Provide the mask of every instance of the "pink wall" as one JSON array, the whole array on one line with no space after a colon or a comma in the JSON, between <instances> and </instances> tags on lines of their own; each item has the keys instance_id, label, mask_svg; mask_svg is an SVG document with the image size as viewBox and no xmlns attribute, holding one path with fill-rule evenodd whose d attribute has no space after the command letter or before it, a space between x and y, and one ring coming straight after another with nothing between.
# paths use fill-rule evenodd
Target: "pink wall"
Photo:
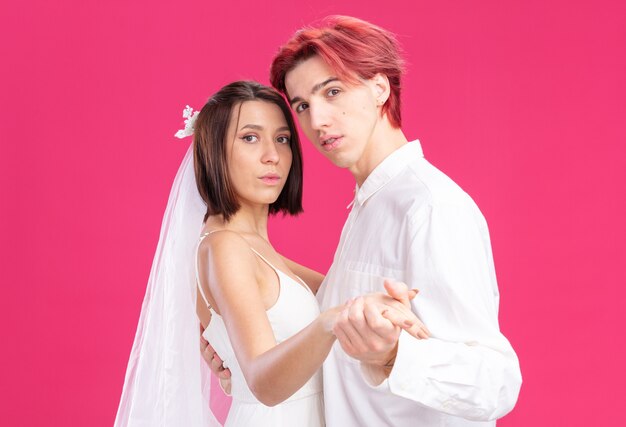
<instances>
[{"instance_id":1,"label":"pink wall","mask_svg":"<svg viewBox=\"0 0 626 427\"><path fill-rule=\"evenodd\" d=\"M3 2L0 8L0 201L0 273L3 295L0 299L1 364L0 399L2 425L109 426L113 421L170 183L189 142L173 139L185 103L199 107L212 92L232 79L249 78L267 82L268 65L275 50L298 26L331 13L353 14L398 32L409 63L404 92L405 131L410 138L421 138L427 157L461 184L477 201L489 221L501 293L501 327L519 353L525 382L516 409L498 424L505 427L617 425L624 394L626 347L624 343L626 159L626 6L622 1L396 1L366 6L364 1L185 2L53 1ZM305 214L297 220L273 221L272 236L278 249L321 270L328 268L351 195L352 183L349 173L331 168L305 141L306 171Z\"/></svg>"}]
</instances>

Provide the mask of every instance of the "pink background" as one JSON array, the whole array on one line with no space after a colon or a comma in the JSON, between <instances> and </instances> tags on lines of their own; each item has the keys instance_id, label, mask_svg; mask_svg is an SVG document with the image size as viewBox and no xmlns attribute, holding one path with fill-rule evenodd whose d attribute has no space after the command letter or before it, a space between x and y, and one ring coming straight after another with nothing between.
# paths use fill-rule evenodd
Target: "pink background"
<instances>
[{"instance_id":1,"label":"pink background","mask_svg":"<svg viewBox=\"0 0 626 427\"><path fill-rule=\"evenodd\" d=\"M621 424L624 393L626 349L624 342L626 159L626 9L624 1L418 1L376 2L369 6L362 1L188 1L184 2L96 1L4 1L0 7L0 201L1 354L0 417L3 425L110 426L113 421L170 184L190 140L174 140L185 103L198 107L224 83L245 77L267 82L268 66L276 48L300 26L331 13L353 14L397 32L410 67L404 83L404 128L408 137L421 139L427 157L472 194L489 221L501 295L501 327L519 354L524 382L517 407L499 426L581 426ZM322 271L329 266L354 185L348 172L334 169L305 141L305 214L298 218L272 222L272 241L283 252Z\"/></svg>"}]
</instances>

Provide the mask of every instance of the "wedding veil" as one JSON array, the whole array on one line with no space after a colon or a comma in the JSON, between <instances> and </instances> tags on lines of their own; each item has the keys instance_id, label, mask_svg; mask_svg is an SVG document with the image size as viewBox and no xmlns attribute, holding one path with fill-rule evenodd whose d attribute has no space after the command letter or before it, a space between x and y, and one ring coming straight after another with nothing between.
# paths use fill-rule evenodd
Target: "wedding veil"
<instances>
[{"instance_id":1,"label":"wedding veil","mask_svg":"<svg viewBox=\"0 0 626 427\"><path fill-rule=\"evenodd\" d=\"M118 427L179 426L194 427L221 426L209 408L211 373L202 359L200 351L199 321L196 314L196 284L194 263L196 248L206 207L197 190L194 173L192 144L188 150L174 180L162 224L159 241L153 262L136 333L128 364L121 398L114 426Z\"/></svg>"}]
</instances>

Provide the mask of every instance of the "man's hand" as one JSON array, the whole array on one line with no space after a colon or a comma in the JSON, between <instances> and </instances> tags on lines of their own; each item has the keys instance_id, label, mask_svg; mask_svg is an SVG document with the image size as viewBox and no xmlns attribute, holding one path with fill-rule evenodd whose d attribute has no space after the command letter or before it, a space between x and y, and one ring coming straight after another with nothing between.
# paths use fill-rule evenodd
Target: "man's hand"
<instances>
[{"instance_id":1,"label":"man's hand","mask_svg":"<svg viewBox=\"0 0 626 427\"><path fill-rule=\"evenodd\" d=\"M204 339L203 335L204 328L200 324L200 347L202 356L212 372L218 377L222 389L227 395L231 395L231 373L229 369L224 367L222 359L217 354L209 342Z\"/></svg>"},{"instance_id":2,"label":"man's hand","mask_svg":"<svg viewBox=\"0 0 626 427\"><path fill-rule=\"evenodd\" d=\"M388 295L380 293L364 295L348 302L339 317L333 330L345 352L352 357L366 364L389 368L387 374L391 371L397 350L398 340L401 329L405 329L408 333L419 339L429 338L430 333L420 320L411 310L410 300L416 296L417 292L409 289L404 283L386 280L384 285Z\"/></svg>"}]
</instances>

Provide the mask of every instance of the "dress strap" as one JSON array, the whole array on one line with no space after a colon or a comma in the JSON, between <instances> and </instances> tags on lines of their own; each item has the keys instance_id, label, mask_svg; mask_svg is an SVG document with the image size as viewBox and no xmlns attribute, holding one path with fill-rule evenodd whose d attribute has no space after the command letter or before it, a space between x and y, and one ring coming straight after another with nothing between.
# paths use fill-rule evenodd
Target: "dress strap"
<instances>
[{"instance_id":1,"label":"dress strap","mask_svg":"<svg viewBox=\"0 0 626 427\"><path fill-rule=\"evenodd\" d=\"M267 264L280 276L280 275L284 275L285 276L293 281L293 278L292 278L281 270L277 268L264 257L257 251L254 248L250 247L251 250ZM304 287L307 291L311 292L310 288L308 286L299 276L295 275L296 278L300 281L300 285Z\"/></svg>"},{"instance_id":2,"label":"dress strap","mask_svg":"<svg viewBox=\"0 0 626 427\"><path fill-rule=\"evenodd\" d=\"M276 272L280 271L279 270L263 256L260 253L250 246L251 251L253 252L267 264Z\"/></svg>"},{"instance_id":3,"label":"dress strap","mask_svg":"<svg viewBox=\"0 0 626 427\"><path fill-rule=\"evenodd\" d=\"M223 230L213 230L202 234L199 239L196 249L196 260L195 265L196 279L196 283L203 299L206 305L210 311L213 311L213 308L209 302L200 283L199 277L198 262L198 253L199 247L204 238L215 232L221 231Z\"/></svg>"}]
</instances>

